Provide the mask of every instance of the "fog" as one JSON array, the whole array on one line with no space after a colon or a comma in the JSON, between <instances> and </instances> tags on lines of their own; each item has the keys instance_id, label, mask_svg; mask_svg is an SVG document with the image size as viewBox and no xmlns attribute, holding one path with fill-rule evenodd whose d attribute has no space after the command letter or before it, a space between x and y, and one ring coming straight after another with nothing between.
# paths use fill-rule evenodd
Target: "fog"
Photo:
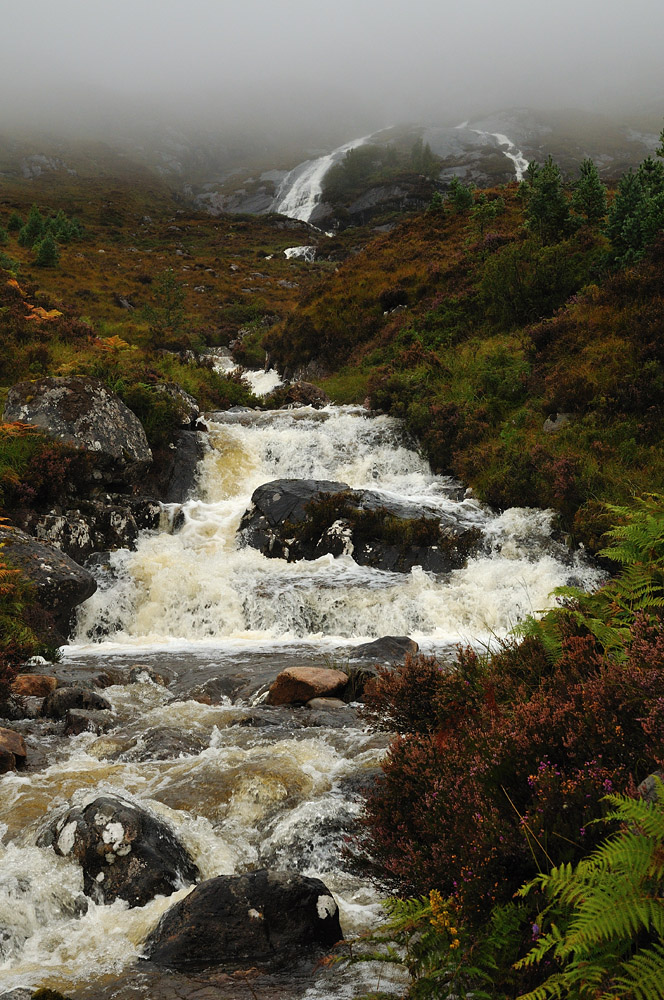
<instances>
[{"instance_id":1,"label":"fog","mask_svg":"<svg viewBox=\"0 0 664 1000\"><path fill-rule=\"evenodd\" d=\"M2 0L0 47L0 128L36 125L88 134L139 127L145 121L250 132L352 135L358 130L409 121L445 123L515 105L545 108L572 107L609 112L664 108L664 61L660 50L664 31L664 4L659 0L546 0L477 0L472 4L443 0L128 0Z\"/></svg>"}]
</instances>

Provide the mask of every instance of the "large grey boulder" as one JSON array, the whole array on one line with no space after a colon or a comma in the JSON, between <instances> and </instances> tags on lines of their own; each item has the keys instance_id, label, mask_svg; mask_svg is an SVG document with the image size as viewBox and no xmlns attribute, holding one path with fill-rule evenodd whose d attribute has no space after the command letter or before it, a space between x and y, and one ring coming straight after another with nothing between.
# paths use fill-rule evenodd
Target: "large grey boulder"
<instances>
[{"instance_id":1,"label":"large grey boulder","mask_svg":"<svg viewBox=\"0 0 664 1000\"><path fill-rule=\"evenodd\" d=\"M252 507L244 514L239 527L240 539L269 557L279 557L292 561L300 559L316 559L325 554L350 555L358 564L395 572L409 572L416 564L433 573L443 573L464 566L468 556L478 549L481 539L480 531L432 508L391 498L371 490L351 490L346 483L332 481L282 479L257 487L252 496Z\"/></svg>"},{"instance_id":2,"label":"large grey boulder","mask_svg":"<svg viewBox=\"0 0 664 1000\"><path fill-rule=\"evenodd\" d=\"M199 876L198 869L186 849L167 825L147 811L117 796L103 795L82 806L74 806L53 821L39 839L38 846L52 846L58 855L75 858L83 868L85 893L97 902L110 903L119 898L126 900L130 906L142 906L157 895L169 895L184 884L194 882Z\"/></svg>"},{"instance_id":3,"label":"large grey boulder","mask_svg":"<svg viewBox=\"0 0 664 1000\"><path fill-rule=\"evenodd\" d=\"M257 964L271 966L289 963L333 945L342 938L337 905L332 895L322 881L292 873L260 870L233 876L220 876L201 883L185 898L167 910L157 927L148 938L145 948L147 957L155 963L183 971L196 970L216 965L241 966Z\"/></svg>"},{"instance_id":4,"label":"large grey boulder","mask_svg":"<svg viewBox=\"0 0 664 1000\"><path fill-rule=\"evenodd\" d=\"M0 542L3 554L11 564L20 570L27 581L32 584L36 592L37 604L52 615L55 628L59 635L49 634L44 637L60 643L66 637L73 609L94 594L97 587L94 577L72 559L53 546L39 541L17 528L0 525Z\"/></svg>"},{"instance_id":5,"label":"large grey boulder","mask_svg":"<svg viewBox=\"0 0 664 1000\"><path fill-rule=\"evenodd\" d=\"M95 478L108 483L137 483L152 463L152 456L143 427L133 412L99 380L87 377L50 377L16 384L9 391L4 412L4 421L20 421L38 427L49 436L63 443L85 450L92 459Z\"/></svg>"}]
</instances>

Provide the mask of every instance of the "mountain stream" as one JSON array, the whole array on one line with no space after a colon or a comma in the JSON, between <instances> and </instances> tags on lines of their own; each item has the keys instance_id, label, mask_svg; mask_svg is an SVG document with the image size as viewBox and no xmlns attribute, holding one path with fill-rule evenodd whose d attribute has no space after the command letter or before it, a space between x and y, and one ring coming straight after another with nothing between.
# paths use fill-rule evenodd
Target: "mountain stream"
<instances>
[{"instance_id":1,"label":"mountain stream","mask_svg":"<svg viewBox=\"0 0 664 1000\"><path fill-rule=\"evenodd\" d=\"M208 1000L219 997L349 998L366 989L403 990L394 967L356 966L244 983L212 971L193 979L140 960L142 943L168 906L188 893L188 887L130 910L124 902L81 906L82 874L76 862L34 845L49 816L69 800L79 804L113 792L143 806L170 824L190 851L205 878L263 867L294 870L321 878L336 897L346 937L372 926L381 915L378 890L349 867L342 848L362 809L361 789L375 776L389 739L367 727L353 706L335 712L263 706L266 688L285 665L344 665L354 645L384 635L411 635L424 651L448 660L456 642L484 645L505 634L525 614L549 606L552 588L571 581L590 587L597 583L597 572L553 538L549 513L515 508L499 514L485 508L451 479L435 476L394 419L351 406L211 414L194 497L183 505L165 507L162 530L142 535L136 551L117 550L99 570L99 590L80 610L77 631L56 670L76 681L140 664L138 683L117 682L103 690L115 713L113 729L100 736L89 732L63 739L57 723L35 719L22 723L32 762L27 770L1 778L0 813L0 993L21 987L51 986L78 1000L151 997ZM291 564L238 545L236 528L256 486L277 478L330 479L415 501L482 529L486 543L466 567L438 577L417 568L404 575L359 566L347 555ZM165 725L204 742L198 755L155 759L145 752L144 734ZM166 687L149 679L150 668L170 682Z\"/></svg>"}]
</instances>

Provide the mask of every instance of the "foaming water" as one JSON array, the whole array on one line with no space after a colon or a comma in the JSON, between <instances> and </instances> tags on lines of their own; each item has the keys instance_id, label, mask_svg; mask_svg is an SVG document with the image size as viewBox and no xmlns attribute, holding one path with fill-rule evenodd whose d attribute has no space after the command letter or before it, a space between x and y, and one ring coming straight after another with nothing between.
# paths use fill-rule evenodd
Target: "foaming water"
<instances>
[{"instance_id":1,"label":"foaming water","mask_svg":"<svg viewBox=\"0 0 664 1000\"><path fill-rule=\"evenodd\" d=\"M409 444L398 421L384 416L372 417L359 407L327 408L321 412L305 408L292 411L236 413L210 424L209 446L199 474L198 497L182 507L178 532L145 535L136 552L120 551L111 556L113 575L81 609L76 641L81 644L97 641L132 644L241 640L250 642L327 637L342 641L399 633L443 643L475 639L484 642L492 635L503 634L523 616L547 607L551 590L573 578L592 586L596 579L593 569L571 560L563 546L552 541L550 515L542 511L513 509L497 517L472 499L459 499L460 489L453 480L433 476L427 463ZM417 568L407 575L357 566L350 556L292 563L266 558L256 550L238 545L237 528L255 487L277 478L330 479L383 493L386 498L415 501L430 511L482 529L485 547L467 566L440 579Z\"/></svg>"},{"instance_id":2,"label":"foaming water","mask_svg":"<svg viewBox=\"0 0 664 1000\"><path fill-rule=\"evenodd\" d=\"M337 724L306 709L264 709L261 694L284 664L342 662L350 644L384 634L410 634L429 652L460 641L486 643L506 632L520 617L548 606L552 587L572 581L592 587L598 574L553 538L549 513L515 508L498 515L482 507L453 480L434 476L394 418L371 415L360 407L302 408L275 412L246 411L213 415L193 499L165 511L178 530L142 534L136 550L112 553L96 594L81 607L75 642L65 650L65 667L81 671L134 664L137 657L158 672L171 665L174 682L169 689L148 680L105 688L113 714L109 732L64 738L42 721L36 744L47 751L48 765L37 774L4 775L0 807L0 990L47 985L87 999L86 984L108 996L147 998L159 994L158 971L137 966L143 942L166 908L189 891L189 886L130 910L121 900L107 907L85 899L80 867L72 860L35 846L41 830L70 803L82 805L101 794L119 795L154 813L174 829L206 878L260 868L283 868L322 878L337 900L346 936L375 925L381 913L377 893L345 864L342 845L362 809L361 786L378 770L388 737L366 730L352 710ZM360 567L347 555L289 564L238 544L237 528L255 487L276 478L329 479L380 492L387 498L418 503L430 512L482 530L483 546L464 568L439 577L416 568L406 575ZM404 977L387 978L366 966L368 971L320 972L315 985L285 984L279 996L320 1000L353 996L364 985L402 995ZM202 752L172 750L164 759L150 756L147 734L164 729L196 739ZM239 677L233 699L218 688L212 704L206 704L206 682Z\"/></svg>"}]
</instances>

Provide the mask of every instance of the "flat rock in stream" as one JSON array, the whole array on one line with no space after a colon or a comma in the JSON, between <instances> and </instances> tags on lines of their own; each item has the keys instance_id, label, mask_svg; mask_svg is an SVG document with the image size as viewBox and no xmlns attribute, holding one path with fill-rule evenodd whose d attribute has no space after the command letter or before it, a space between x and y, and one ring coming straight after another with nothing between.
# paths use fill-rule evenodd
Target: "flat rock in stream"
<instances>
[{"instance_id":1,"label":"flat rock in stream","mask_svg":"<svg viewBox=\"0 0 664 1000\"><path fill-rule=\"evenodd\" d=\"M257 488L252 495L252 506L243 516L238 531L242 542L261 551L265 556L293 561L300 559L316 559L326 554L351 556L358 564L394 572L408 572L417 565L430 572L443 573L464 566L468 557L478 550L482 537L480 530L434 508L395 499L371 490L353 490L345 483L332 481L283 479L270 482Z\"/></svg>"},{"instance_id":2,"label":"flat rock in stream","mask_svg":"<svg viewBox=\"0 0 664 1000\"><path fill-rule=\"evenodd\" d=\"M143 906L157 895L170 895L184 884L194 882L199 876L198 868L185 848L166 824L145 810L119 797L107 795L98 797L82 806L75 806L52 822L38 842L38 846L52 846L58 855L75 858L82 866L84 877L84 892L97 902L111 903L117 898L126 900L131 907Z\"/></svg>"},{"instance_id":3,"label":"flat rock in stream","mask_svg":"<svg viewBox=\"0 0 664 1000\"><path fill-rule=\"evenodd\" d=\"M193 971L216 965L236 967L256 964L269 966L284 964L333 945L342 938L337 904L322 880L287 872L260 870L233 876L220 876L201 883L185 898L167 910L157 927L148 938L144 949L150 961L176 970Z\"/></svg>"}]
</instances>

